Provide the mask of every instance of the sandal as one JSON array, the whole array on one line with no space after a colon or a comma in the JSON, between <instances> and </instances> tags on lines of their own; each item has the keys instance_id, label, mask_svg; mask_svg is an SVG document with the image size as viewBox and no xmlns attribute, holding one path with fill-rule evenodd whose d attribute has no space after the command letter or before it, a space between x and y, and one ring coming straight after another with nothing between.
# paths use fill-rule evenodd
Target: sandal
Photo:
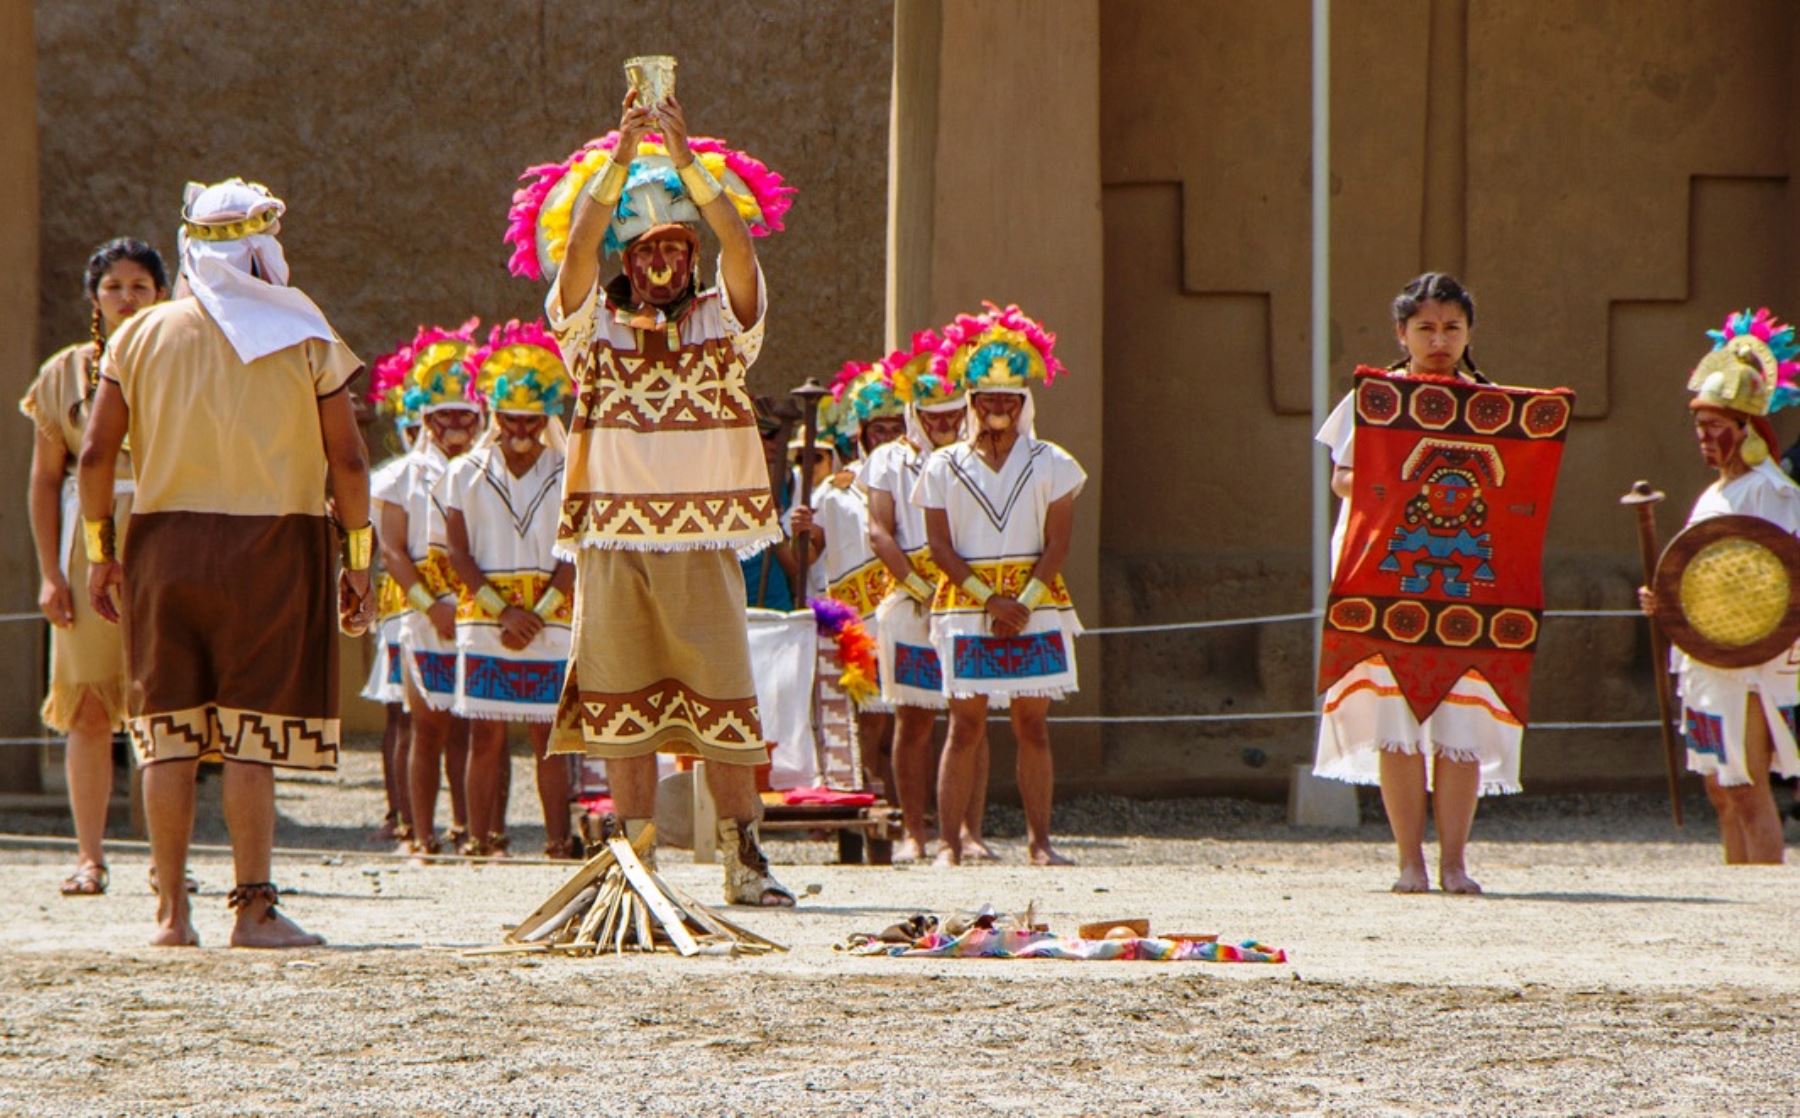
<instances>
[{"instance_id":1,"label":"sandal","mask_svg":"<svg viewBox=\"0 0 1800 1118\"><path fill-rule=\"evenodd\" d=\"M186 891L190 894L198 894L201 886L191 872L184 873ZM148 871L148 884L153 895L159 895L159 886L156 868L153 864Z\"/></svg>"},{"instance_id":2,"label":"sandal","mask_svg":"<svg viewBox=\"0 0 1800 1118\"><path fill-rule=\"evenodd\" d=\"M77 870L62 882L60 890L62 896L96 896L106 894L110 879L108 868L103 864L89 864L80 865Z\"/></svg>"},{"instance_id":3,"label":"sandal","mask_svg":"<svg viewBox=\"0 0 1800 1118\"><path fill-rule=\"evenodd\" d=\"M546 842L542 852L545 859L578 861L585 860L585 845L578 837L571 835L560 842L553 840Z\"/></svg>"}]
</instances>

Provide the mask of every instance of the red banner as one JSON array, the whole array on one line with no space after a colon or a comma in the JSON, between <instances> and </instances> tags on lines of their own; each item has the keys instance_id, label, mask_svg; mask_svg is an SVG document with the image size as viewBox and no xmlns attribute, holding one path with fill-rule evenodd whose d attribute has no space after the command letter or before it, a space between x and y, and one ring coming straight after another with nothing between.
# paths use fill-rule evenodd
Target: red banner
<instances>
[{"instance_id":1,"label":"red banner","mask_svg":"<svg viewBox=\"0 0 1800 1118\"><path fill-rule=\"evenodd\" d=\"M1574 396L1568 389L1539 390L1480 384L1360 367L1356 373L1353 489L1346 532L1324 621L1319 687L1322 692L1358 664L1379 654L1391 669L1416 718L1425 719L1466 671L1478 671L1522 722L1528 718L1530 668L1542 618L1542 549Z\"/></svg>"}]
</instances>

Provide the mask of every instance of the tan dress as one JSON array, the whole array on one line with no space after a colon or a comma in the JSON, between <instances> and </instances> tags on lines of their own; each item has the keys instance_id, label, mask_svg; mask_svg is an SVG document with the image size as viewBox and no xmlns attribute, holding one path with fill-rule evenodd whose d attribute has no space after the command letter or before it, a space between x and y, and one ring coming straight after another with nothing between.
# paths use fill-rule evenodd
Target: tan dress
<instances>
[{"instance_id":1,"label":"tan dress","mask_svg":"<svg viewBox=\"0 0 1800 1118\"><path fill-rule=\"evenodd\" d=\"M90 405L86 390L95 344L87 342L66 347L45 361L19 408L40 430L62 441L65 451L58 550L61 566L70 587L74 620L71 626L52 628L50 681L40 716L47 727L66 733L83 702L91 695L100 705L113 729L120 727L125 709L125 653L120 629L92 611L86 592L87 566L79 529L79 504L75 490L75 469ZM131 465L129 455L121 453L116 470L115 518L122 527L131 510Z\"/></svg>"},{"instance_id":2,"label":"tan dress","mask_svg":"<svg viewBox=\"0 0 1800 1118\"><path fill-rule=\"evenodd\" d=\"M129 670L128 725L140 763L209 756L304 769L333 769L339 746L334 532L325 515L327 464L317 413L317 399L341 391L361 366L342 341L308 340L245 364L196 299L183 298L138 312L115 333L102 362L102 375L118 383L127 404L138 486L124 561L124 626Z\"/></svg>"}]
</instances>

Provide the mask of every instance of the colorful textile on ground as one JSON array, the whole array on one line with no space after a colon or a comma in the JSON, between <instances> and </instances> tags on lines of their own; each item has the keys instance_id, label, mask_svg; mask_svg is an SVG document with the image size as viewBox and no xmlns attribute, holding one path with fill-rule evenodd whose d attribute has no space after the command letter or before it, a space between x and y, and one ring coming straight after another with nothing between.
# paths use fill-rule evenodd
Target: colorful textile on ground
<instances>
[{"instance_id":1,"label":"colorful textile on ground","mask_svg":"<svg viewBox=\"0 0 1800 1118\"><path fill-rule=\"evenodd\" d=\"M519 177L526 184L514 193L503 242L514 246L507 267L513 275L535 280L554 278L565 254L576 200L616 147L620 136L615 130L588 142L562 162L528 167ZM605 251L614 254L655 220L697 221L699 215L686 195L660 134L650 133L640 142L605 240ZM732 149L721 139L690 136L689 146L697 160L712 174L756 237L783 230L783 218L798 190L783 183L781 176L745 152Z\"/></svg>"},{"instance_id":2,"label":"colorful textile on ground","mask_svg":"<svg viewBox=\"0 0 1800 1118\"><path fill-rule=\"evenodd\" d=\"M472 352L468 363L475 371L476 390L496 413L558 416L562 415L572 384L555 338L545 329L541 319L523 323L516 319L493 328L486 344Z\"/></svg>"},{"instance_id":3,"label":"colorful textile on ground","mask_svg":"<svg viewBox=\"0 0 1800 1118\"><path fill-rule=\"evenodd\" d=\"M1542 610L1542 545L1575 396L1566 389L1537 390L1410 376L1364 367L1356 370L1354 490L1324 626L1319 682L1321 692L1371 657L1382 656L1418 720L1425 720L1466 672L1478 671L1521 722L1528 717L1530 668Z\"/></svg>"},{"instance_id":4,"label":"colorful textile on ground","mask_svg":"<svg viewBox=\"0 0 1800 1118\"><path fill-rule=\"evenodd\" d=\"M930 931L913 945L870 940L851 949L851 954L923 958L1053 959L1089 961L1194 961L1228 963L1288 963L1287 951L1251 939L1237 943L1183 939L1131 938L1090 940L1031 931L973 928L956 937Z\"/></svg>"},{"instance_id":5,"label":"colorful textile on ground","mask_svg":"<svg viewBox=\"0 0 1800 1118\"><path fill-rule=\"evenodd\" d=\"M863 626L855 610L841 602L833 599L814 598L809 603L818 624L821 637L834 641L844 669L837 682L855 703L862 704L878 696L878 670L874 641Z\"/></svg>"}]
</instances>

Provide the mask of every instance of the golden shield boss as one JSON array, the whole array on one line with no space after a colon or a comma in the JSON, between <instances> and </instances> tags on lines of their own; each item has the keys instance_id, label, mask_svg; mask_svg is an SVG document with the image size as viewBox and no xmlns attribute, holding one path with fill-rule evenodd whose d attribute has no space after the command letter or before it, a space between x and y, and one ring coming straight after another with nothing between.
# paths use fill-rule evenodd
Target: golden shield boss
<instances>
[{"instance_id":1,"label":"golden shield boss","mask_svg":"<svg viewBox=\"0 0 1800 1118\"><path fill-rule=\"evenodd\" d=\"M1800 638L1800 540L1765 519L1740 514L1706 519L1683 530L1664 550L1655 573L1656 619L1674 644L1697 660L1717 667L1736 668L1763 663L1777 656Z\"/></svg>"}]
</instances>

